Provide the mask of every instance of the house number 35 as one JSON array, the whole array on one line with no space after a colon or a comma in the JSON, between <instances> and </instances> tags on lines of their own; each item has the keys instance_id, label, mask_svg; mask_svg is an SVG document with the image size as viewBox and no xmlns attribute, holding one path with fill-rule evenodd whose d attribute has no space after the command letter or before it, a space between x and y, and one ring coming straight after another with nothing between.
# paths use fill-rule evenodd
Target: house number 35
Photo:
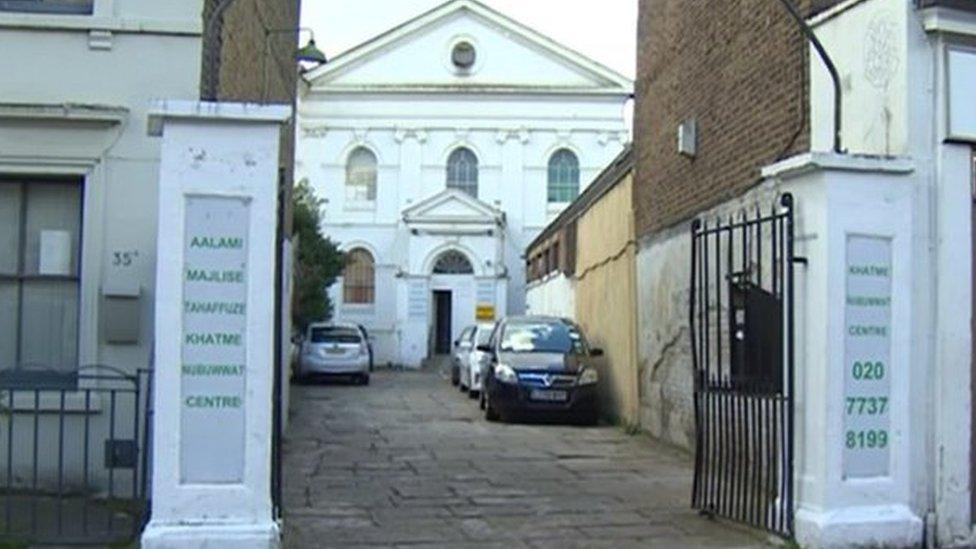
<instances>
[{"instance_id":1,"label":"house number 35","mask_svg":"<svg viewBox=\"0 0 976 549\"><path fill-rule=\"evenodd\" d=\"M131 250L129 251L114 251L112 257L112 265L118 267L127 267L131 266L134 260L139 257L139 252L135 250Z\"/></svg>"}]
</instances>

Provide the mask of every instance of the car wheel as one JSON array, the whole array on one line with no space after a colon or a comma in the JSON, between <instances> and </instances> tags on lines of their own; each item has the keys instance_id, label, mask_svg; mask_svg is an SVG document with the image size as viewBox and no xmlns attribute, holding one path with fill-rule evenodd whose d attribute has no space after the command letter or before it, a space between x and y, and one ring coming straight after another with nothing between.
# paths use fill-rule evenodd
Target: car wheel
<instances>
[{"instance_id":1,"label":"car wheel","mask_svg":"<svg viewBox=\"0 0 976 549\"><path fill-rule=\"evenodd\" d=\"M575 419L577 424L583 426L594 426L598 424L599 419L599 415L596 409L592 408L578 413Z\"/></svg>"},{"instance_id":2,"label":"car wheel","mask_svg":"<svg viewBox=\"0 0 976 549\"><path fill-rule=\"evenodd\" d=\"M468 395L470 399L475 399L479 398L480 392L481 391L473 390L468 390Z\"/></svg>"},{"instance_id":3,"label":"car wheel","mask_svg":"<svg viewBox=\"0 0 976 549\"><path fill-rule=\"evenodd\" d=\"M458 385L460 381L458 368L456 366L452 366L451 375L451 383L456 386Z\"/></svg>"},{"instance_id":4,"label":"car wheel","mask_svg":"<svg viewBox=\"0 0 976 549\"><path fill-rule=\"evenodd\" d=\"M480 395L479 402L479 409L484 411L486 407L485 402L485 396L483 390Z\"/></svg>"},{"instance_id":5,"label":"car wheel","mask_svg":"<svg viewBox=\"0 0 976 549\"><path fill-rule=\"evenodd\" d=\"M365 386L370 384L370 375L368 374L364 374L360 376L360 384Z\"/></svg>"},{"instance_id":6,"label":"car wheel","mask_svg":"<svg viewBox=\"0 0 976 549\"><path fill-rule=\"evenodd\" d=\"M490 401L486 398L484 407L485 417L487 421L495 422L501 420L501 418L497 411L492 407Z\"/></svg>"}]
</instances>

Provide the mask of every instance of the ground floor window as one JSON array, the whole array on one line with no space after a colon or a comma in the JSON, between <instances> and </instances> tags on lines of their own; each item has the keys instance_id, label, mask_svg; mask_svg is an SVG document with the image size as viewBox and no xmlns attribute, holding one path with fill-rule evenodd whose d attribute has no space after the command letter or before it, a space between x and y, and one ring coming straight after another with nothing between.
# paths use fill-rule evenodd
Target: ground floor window
<instances>
[{"instance_id":1,"label":"ground floor window","mask_svg":"<svg viewBox=\"0 0 976 549\"><path fill-rule=\"evenodd\" d=\"M0 373L38 379L46 376L61 377L78 369L78 350L82 201L83 192L81 180L45 180L0 178Z\"/></svg>"},{"instance_id":2,"label":"ground floor window","mask_svg":"<svg viewBox=\"0 0 976 549\"><path fill-rule=\"evenodd\" d=\"M372 304L375 300L375 260L370 252L360 247L347 252L347 262L343 279L343 302L349 304Z\"/></svg>"}]
</instances>

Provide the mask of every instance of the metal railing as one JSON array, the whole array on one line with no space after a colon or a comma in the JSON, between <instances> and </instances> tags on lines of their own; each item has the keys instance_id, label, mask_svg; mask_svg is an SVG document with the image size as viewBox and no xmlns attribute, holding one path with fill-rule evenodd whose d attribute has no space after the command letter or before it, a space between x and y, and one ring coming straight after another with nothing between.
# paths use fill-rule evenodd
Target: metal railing
<instances>
[{"instance_id":1,"label":"metal railing","mask_svg":"<svg viewBox=\"0 0 976 549\"><path fill-rule=\"evenodd\" d=\"M694 406L696 430L695 472L691 505L704 513L719 515L790 537L793 531L794 470L793 459L794 379L793 335L794 326L793 251L793 197L785 193L767 213L756 207L756 211L714 221L697 220L692 224L691 285L689 304L694 381Z\"/></svg>"},{"instance_id":2,"label":"metal railing","mask_svg":"<svg viewBox=\"0 0 976 549\"><path fill-rule=\"evenodd\" d=\"M130 373L97 364L65 374L53 375L49 369L0 370L0 541L29 544L87 544L102 545L129 542L139 535L146 516L147 472L148 455L146 442L149 424L151 370L143 369Z\"/></svg>"}]
</instances>

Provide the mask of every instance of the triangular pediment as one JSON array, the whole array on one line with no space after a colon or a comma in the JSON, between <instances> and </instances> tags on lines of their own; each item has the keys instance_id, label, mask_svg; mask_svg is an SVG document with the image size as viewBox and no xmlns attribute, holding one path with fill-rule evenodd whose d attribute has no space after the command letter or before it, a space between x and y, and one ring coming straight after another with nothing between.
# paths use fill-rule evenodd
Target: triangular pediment
<instances>
[{"instance_id":1,"label":"triangular pediment","mask_svg":"<svg viewBox=\"0 0 976 549\"><path fill-rule=\"evenodd\" d=\"M403 210L403 219L408 224L450 224L454 223L469 224L485 224L494 225L500 222L503 217L502 212L474 198L463 192L452 189L446 189L415 204Z\"/></svg>"},{"instance_id":2,"label":"triangular pediment","mask_svg":"<svg viewBox=\"0 0 976 549\"><path fill-rule=\"evenodd\" d=\"M452 0L338 56L305 75L313 91L373 90L378 91L422 91L442 89L453 92L479 92L504 91L545 92L573 91L629 94L634 86L629 79L602 65L473 0ZM470 42L474 47L476 61L470 70L459 70L451 63L451 49L460 40Z\"/></svg>"}]
</instances>

